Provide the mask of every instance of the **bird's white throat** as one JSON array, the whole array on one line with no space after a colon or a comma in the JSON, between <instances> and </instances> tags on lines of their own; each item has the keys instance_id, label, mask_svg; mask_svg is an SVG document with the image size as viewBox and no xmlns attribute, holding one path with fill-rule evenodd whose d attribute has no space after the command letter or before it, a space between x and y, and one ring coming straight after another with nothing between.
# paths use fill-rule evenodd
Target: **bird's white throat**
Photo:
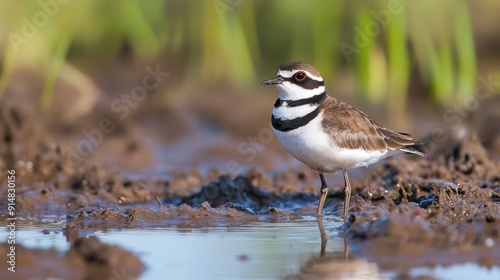
<instances>
[{"instance_id":1,"label":"bird's white throat","mask_svg":"<svg viewBox=\"0 0 500 280\"><path fill-rule=\"evenodd\" d=\"M309 98L322 93L325 91L325 87L321 86L314 89L307 89L303 88L298 85L286 81L281 84L278 84L277 87L279 98L283 100L297 100Z\"/></svg>"}]
</instances>

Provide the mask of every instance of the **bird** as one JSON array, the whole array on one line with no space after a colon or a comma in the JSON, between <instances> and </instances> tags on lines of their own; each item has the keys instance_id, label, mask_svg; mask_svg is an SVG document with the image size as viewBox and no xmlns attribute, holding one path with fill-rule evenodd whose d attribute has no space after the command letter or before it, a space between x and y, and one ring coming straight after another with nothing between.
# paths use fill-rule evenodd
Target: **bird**
<instances>
[{"instance_id":1,"label":"bird","mask_svg":"<svg viewBox=\"0 0 500 280\"><path fill-rule=\"evenodd\" d=\"M395 132L385 127L370 118L362 111L352 106L326 94L324 81L319 71L308 63L297 61L291 61L278 66L276 77L262 81L261 85L276 85L278 93L278 97L274 104L271 119L272 128L277 138L281 144L292 156L318 173L321 182L320 195L316 216L321 217L328 190L324 174L342 171L344 180L344 197L343 220L347 223L351 193L351 187L348 176L347 170L360 167L366 167L392 155L403 152L425 157L426 155L417 149L418 142L409 133Z\"/></svg>"}]
</instances>

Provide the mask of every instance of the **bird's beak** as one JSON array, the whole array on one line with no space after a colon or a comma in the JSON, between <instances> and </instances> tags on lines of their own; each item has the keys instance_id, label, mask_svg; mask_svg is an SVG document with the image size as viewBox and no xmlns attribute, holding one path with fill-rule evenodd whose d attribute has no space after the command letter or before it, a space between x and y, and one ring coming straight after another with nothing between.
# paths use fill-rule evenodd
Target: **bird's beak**
<instances>
[{"instance_id":1,"label":"bird's beak","mask_svg":"<svg viewBox=\"0 0 500 280\"><path fill-rule=\"evenodd\" d=\"M282 77L278 76L278 77L262 81L261 84L262 85L273 85L280 84L284 82L284 79Z\"/></svg>"}]
</instances>

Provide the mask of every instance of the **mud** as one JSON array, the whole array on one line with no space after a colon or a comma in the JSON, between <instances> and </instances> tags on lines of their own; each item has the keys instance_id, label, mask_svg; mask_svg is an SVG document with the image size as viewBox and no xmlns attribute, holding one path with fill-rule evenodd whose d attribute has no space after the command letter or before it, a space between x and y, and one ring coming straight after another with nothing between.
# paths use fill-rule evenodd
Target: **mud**
<instances>
[{"instance_id":1,"label":"mud","mask_svg":"<svg viewBox=\"0 0 500 280\"><path fill-rule=\"evenodd\" d=\"M15 274L3 268L0 272L1 279L111 279L135 279L143 271L144 267L139 258L117 246L103 244L95 237L86 238L81 236L72 242L70 249L63 255L54 249L42 250L44 249L28 249L21 245L16 245L16 261ZM0 245L0 253L3 255L8 255L11 245L4 243Z\"/></svg>"},{"instance_id":2,"label":"mud","mask_svg":"<svg viewBox=\"0 0 500 280\"><path fill-rule=\"evenodd\" d=\"M260 188L253 185L250 178L239 176L233 179L227 176L221 176L216 180L202 187L201 191L187 198L183 199L183 202L194 207L198 207L206 203L212 206L231 205L242 211L253 214L261 212L272 211L277 211L276 208L295 210L303 205L317 201L317 196L310 193L301 193L285 194L273 193L271 188Z\"/></svg>"},{"instance_id":3,"label":"mud","mask_svg":"<svg viewBox=\"0 0 500 280\"><path fill-rule=\"evenodd\" d=\"M192 109L204 121L193 124L175 110L153 110L139 119L117 122L115 132L103 136L105 141L93 147L88 155L76 157L71 151L83 140L81 130L92 128L106 112L99 111L87 120L75 121L65 127L51 128L47 120L16 106L0 106L0 172L5 175L7 169L16 169L16 215L29 221L39 221L48 216L64 216L67 224L64 231L71 248L63 257L53 250L28 249L18 246L19 266L30 267L19 279L36 275L47 277L72 279L108 279L123 267L132 268L131 275L139 275L143 266L136 257L118 247L102 244L94 238L81 239L86 231L141 227L168 227L189 228L220 226L235 226L258 221L277 222L315 215L319 184L316 174L301 165L289 164L290 159L273 138L254 158L248 161L235 147L268 126L267 121L259 118L247 128L240 127L221 112L216 114L210 103L201 109L197 103ZM473 131L467 138L436 144L430 136L426 141L427 159L403 154L376 165L354 180L349 222L341 228L352 253L377 263L380 268L399 270L403 277L405 268L424 265L471 261L487 266L500 265L500 163L491 151L496 149L498 131L484 132L486 126L482 126L478 137ZM324 213L329 217L340 217L343 198L340 184L331 184ZM318 268L324 276L337 266L326 257L312 260L297 277L314 275L308 268ZM236 158L240 164L237 174L227 174L227 163ZM185 151L163 150L159 159L158 147L184 147ZM221 131L238 127L219 144ZM6 197L7 187L3 182L0 189L0 197ZM6 200L1 200L0 208L5 209ZM41 258L46 260L43 265L34 260ZM204 146L201 140L214 139ZM8 245L2 244L2 255ZM5 212L0 219L5 220Z\"/></svg>"},{"instance_id":4,"label":"mud","mask_svg":"<svg viewBox=\"0 0 500 280\"><path fill-rule=\"evenodd\" d=\"M220 226L237 226L246 223L260 221L270 221L291 220L299 218L301 216L289 211L283 211L272 208L258 215L248 213L244 206L234 203L228 203L227 206L220 206L216 208L212 208L206 201L197 208L193 208L186 204L183 204L178 207L170 206L165 206L154 210L150 209L131 207L124 211L120 211L115 209L91 210L82 210L72 215L68 215L66 230L67 237L70 233L74 236L77 236L80 229L104 230L126 228L163 227L167 227L174 226L180 228L198 228Z\"/></svg>"},{"instance_id":5,"label":"mud","mask_svg":"<svg viewBox=\"0 0 500 280\"><path fill-rule=\"evenodd\" d=\"M377 168L367 177L384 179L380 181L363 180L362 184L358 185L359 192L355 199L352 215L346 233L355 240L363 241L370 240L381 243L380 248L404 248L409 244L424 244L429 247L456 248L469 248L473 246L489 247L499 242L500 232L500 205L498 201L500 193L500 164L489 159L486 151L474 136L466 139L460 144L436 155L430 155L429 159L398 160L392 159L382 167Z\"/></svg>"}]
</instances>

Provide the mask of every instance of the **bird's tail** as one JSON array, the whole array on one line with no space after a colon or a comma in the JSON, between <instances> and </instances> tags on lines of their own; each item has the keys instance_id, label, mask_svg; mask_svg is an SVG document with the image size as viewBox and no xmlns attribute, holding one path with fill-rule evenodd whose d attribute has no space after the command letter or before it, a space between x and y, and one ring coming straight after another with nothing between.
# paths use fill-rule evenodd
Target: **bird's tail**
<instances>
[{"instance_id":1,"label":"bird's tail","mask_svg":"<svg viewBox=\"0 0 500 280\"><path fill-rule=\"evenodd\" d=\"M421 156L425 158L427 158L427 156L422 150L421 152L421 147L417 144L413 144L415 145L410 145L402 147L400 150L407 153L414 154Z\"/></svg>"}]
</instances>

